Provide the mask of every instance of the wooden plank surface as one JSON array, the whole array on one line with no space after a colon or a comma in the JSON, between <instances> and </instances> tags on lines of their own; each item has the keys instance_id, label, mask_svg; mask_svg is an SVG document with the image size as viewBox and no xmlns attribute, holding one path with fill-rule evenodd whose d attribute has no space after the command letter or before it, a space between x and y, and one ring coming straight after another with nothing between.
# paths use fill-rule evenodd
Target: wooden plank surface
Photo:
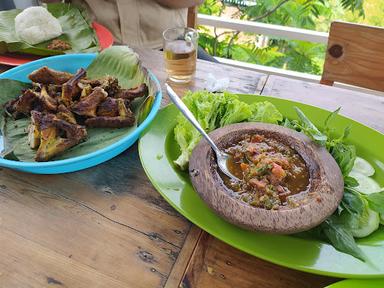
<instances>
[{"instance_id":1,"label":"wooden plank surface","mask_svg":"<svg viewBox=\"0 0 384 288\"><path fill-rule=\"evenodd\" d=\"M249 255L238 250L205 233L200 237L200 239L181 282L180 287L184 288L201 287L209 287L228 288L232 287L241 288L257 287L270 288L321 288L338 280L332 278L314 275L281 267Z\"/></svg>"},{"instance_id":2,"label":"wooden plank surface","mask_svg":"<svg viewBox=\"0 0 384 288\"><path fill-rule=\"evenodd\" d=\"M141 167L136 145L117 157L96 167L75 173L60 175L32 175L0 168L0 287L47 287L51 285L61 287L239 287L321 287L337 280L330 278L317 276L280 267L242 253L194 227L165 202L152 186ZM262 94L292 99L331 109L343 106L343 113L384 132L383 98L355 92L273 76L266 84ZM225 76L231 79L229 90L240 93L260 94L267 79L266 75L236 68L199 61L195 82L185 85L173 85L180 95L187 89L195 90L204 87L204 79L209 71L219 78ZM154 51L137 49L145 66L151 69L163 85L166 80L162 54ZM163 105L168 102L166 96Z\"/></svg>"},{"instance_id":3,"label":"wooden plank surface","mask_svg":"<svg viewBox=\"0 0 384 288\"><path fill-rule=\"evenodd\" d=\"M185 84L177 84L170 82L169 83L180 96L182 96L186 90L190 90L194 91L204 89L206 84L206 80L208 73L212 73L218 79L226 77L230 78L229 86L227 90L232 92L248 94L259 94L263 88L268 75L243 69L201 60L198 60L195 78L191 83ZM163 104L169 103L169 100L163 85L166 81L167 76L166 75L162 52L144 49L136 48L135 49L139 54L144 66L148 68L159 78L164 94Z\"/></svg>"},{"instance_id":4,"label":"wooden plank surface","mask_svg":"<svg viewBox=\"0 0 384 288\"><path fill-rule=\"evenodd\" d=\"M384 132L384 97L364 93L350 90L297 80L276 76L270 76L263 90L262 95L268 95L280 98L288 99L320 107L332 111L342 106L340 113L379 131Z\"/></svg>"},{"instance_id":5,"label":"wooden plank surface","mask_svg":"<svg viewBox=\"0 0 384 288\"><path fill-rule=\"evenodd\" d=\"M200 233L198 228L191 229L191 224L173 209L155 190L146 176L141 166L136 144L122 154L105 163L84 171L60 175L33 175L0 168L0 287L46 287L51 286L68 287L163 287L167 283L168 287L177 286L184 272ZM187 89L197 90L203 87L205 75L210 72L220 77L229 76L231 80L229 90L240 93L260 93L267 77L263 74L199 61L195 82L185 85L179 85L175 88L181 94ZM145 66L151 69L163 85L167 81L161 52L137 49ZM11 67L1 66L0 70L5 70ZM164 97L163 105L167 103L167 97Z\"/></svg>"}]
</instances>

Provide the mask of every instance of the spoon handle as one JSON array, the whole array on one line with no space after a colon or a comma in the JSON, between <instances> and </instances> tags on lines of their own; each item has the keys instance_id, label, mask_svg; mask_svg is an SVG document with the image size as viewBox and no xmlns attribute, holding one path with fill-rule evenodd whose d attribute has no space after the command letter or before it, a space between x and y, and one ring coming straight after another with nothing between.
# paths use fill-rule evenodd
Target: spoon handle
<instances>
[{"instance_id":1,"label":"spoon handle","mask_svg":"<svg viewBox=\"0 0 384 288\"><path fill-rule=\"evenodd\" d=\"M169 96L172 101L176 106L182 113L193 125L203 136L208 142L217 155L221 155L221 152L214 142L212 140L200 125L192 113L188 108L178 96L174 90L166 83L165 82L166 89Z\"/></svg>"}]
</instances>

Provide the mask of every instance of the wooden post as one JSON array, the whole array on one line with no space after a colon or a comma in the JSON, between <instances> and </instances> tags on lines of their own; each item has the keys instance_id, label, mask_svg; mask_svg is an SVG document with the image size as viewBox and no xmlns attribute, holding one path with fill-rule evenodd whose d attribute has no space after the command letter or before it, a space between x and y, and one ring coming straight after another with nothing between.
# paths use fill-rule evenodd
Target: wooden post
<instances>
[{"instance_id":1,"label":"wooden post","mask_svg":"<svg viewBox=\"0 0 384 288\"><path fill-rule=\"evenodd\" d=\"M187 27L194 28L196 28L197 20L197 6L193 6L188 8L187 21Z\"/></svg>"}]
</instances>

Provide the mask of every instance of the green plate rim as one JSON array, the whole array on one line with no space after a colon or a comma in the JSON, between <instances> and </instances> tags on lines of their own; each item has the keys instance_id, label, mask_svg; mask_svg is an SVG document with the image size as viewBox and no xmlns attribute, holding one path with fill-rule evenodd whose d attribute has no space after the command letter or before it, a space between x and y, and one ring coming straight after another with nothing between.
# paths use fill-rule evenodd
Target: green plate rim
<instances>
[{"instance_id":1,"label":"green plate rim","mask_svg":"<svg viewBox=\"0 0 384 288\"><path fill-rule=\"evenodd\" d=\"M143 131L138 144L139 157L144 170L151 183L160 194L173 208L195 225L206 232L229 245L243 252L271 263L288 268L313 274L321 275L340 278L361 279L376 279L384 277L384 271L380 274L360 274L342 273L322 270L299 265L295 266L291 266L282 261L277 260L274 258L269 258L266 256L261 254L250 252L243 248L240 244L228 242L222 235L216 235L216 233L211 233L210 228L206 229L202 223L202 225L190 219L184 215L183 210L173 203L169 197L162 191L160 186L153 178L149 172L145 163L144 162L142 154L142 139L156 123L156 117L149 127ZM321 110L328 113L332 111L312 105L287 99L270 96L254 94L236 94L239 95L262 97L266 101L274 99L285 101L291 103L292 107L296 105L310 107L308 108ZM339 115L343 118L352 123L360 125L364 128L375 132L384 137L384 134L377 130L359 122L347 116ZM170 103L160 109L157 118L161 113L162 111L174 106L174 104Z\"/></svg>"}]
</instances>

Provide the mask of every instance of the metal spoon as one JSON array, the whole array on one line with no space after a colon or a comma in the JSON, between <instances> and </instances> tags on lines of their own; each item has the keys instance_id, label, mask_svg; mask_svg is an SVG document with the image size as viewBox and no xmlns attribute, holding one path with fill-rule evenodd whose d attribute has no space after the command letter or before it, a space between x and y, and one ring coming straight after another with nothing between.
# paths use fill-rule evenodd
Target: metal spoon
<instances>
[{"instance_id":1,"label":"metal spoon","mask_svg":"<svg viewBox=\"0 0 384 288\"><path fill-rule=\"evenodd\" d=\"M220 150L200 125L192 113L178 96L174 90L165 82L166 89L169 96L172 101L176 106L182 113L193 125L207 141L215 153L216 154L217 162L219 168L225 175L234 180L238 181L239 179L230 172L227 167L227 161L230 156L226 153Z\"/></svg>"}]
</instances>

